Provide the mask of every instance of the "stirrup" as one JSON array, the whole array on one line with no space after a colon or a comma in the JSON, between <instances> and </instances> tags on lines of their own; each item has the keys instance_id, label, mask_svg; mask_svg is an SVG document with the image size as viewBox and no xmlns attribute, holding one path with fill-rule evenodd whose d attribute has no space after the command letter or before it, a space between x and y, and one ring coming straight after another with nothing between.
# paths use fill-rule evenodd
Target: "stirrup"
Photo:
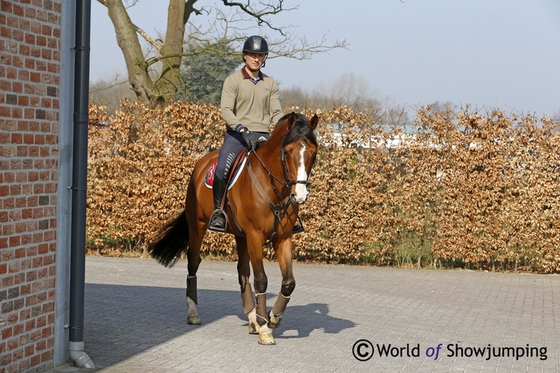
<instances>
[{"instance_id":1,"label":"stirrup","mask_svg":"<svg viewBox=\"0 0 560 373\"><path fill-rule=\"evenodd\" d=\"M225 212L222 210L216 209L212 214L209 221L208 225L208 229L213 231L220 232L226 232L227 222L227 218Z\"/></svg>"},{"instance_id":2,"label":"stirrup","mask_svg":"<svg viewBox=\"0 0 560 373\"><path fill-rule=\"evenodd\" d=\"M305 230L301 219L298 215L298 220L293 227L292 230L291 234L295 234L304 232Z\"/></svg>"},{"instance_id":3,"label":"stirrup","mask_svg":"<svg viewBox=\"0 0 560 373\"><path fill-rule=\"evenodd\" d=\"M305 230L303 226L299 224L295 224L292 229L292 234L295 234L304 232Z\"/></svg>"}]
</instances>

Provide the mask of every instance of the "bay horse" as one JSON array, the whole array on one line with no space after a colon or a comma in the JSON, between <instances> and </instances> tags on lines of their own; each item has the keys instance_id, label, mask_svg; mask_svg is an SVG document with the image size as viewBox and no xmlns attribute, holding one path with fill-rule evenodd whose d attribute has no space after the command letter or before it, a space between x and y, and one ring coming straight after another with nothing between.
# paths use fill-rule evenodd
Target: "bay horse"
<instances>
[{"instance_id":1,"label":"bay horse","mask_svg":"<svg viewBox=\"0 0 560 373\"><path fill-rule=\"evenodd\" d=\"M308 199L308 179L315 160L318 147L314 131L318 123L317 114L309 120L301 114L291 113L282 117L276 125L269 139L256 149L247 153L244 167L240 170L236 181L227 191L224 208L227 213L227 233L234 234L238 256L237 268L243 308L249 322L249 333L258 335L258 343L267 345L276 344L271 330L278 327L295 286L295 281L292 266L292 229L298 219L298 207ZM196 274L201 260L200 253L202 242L207 230L208 221L214 209L212 190L205 185L205 176L217 159L218 149L203 156L194 167L188 186L184 211L162 229L156 242L149 245L148 250L151 256L167 267L173 266L183 251L187 251L187 304L188 308L187 323L197 325L201 323L197 308L197 287ZM266 295L268 281L263 264L263 245L271 241L282 275L282 282L279 295L271 310L267 314ZM254 276L255 296L249 280L252 266Z\"/></svg>"}]
</instances>

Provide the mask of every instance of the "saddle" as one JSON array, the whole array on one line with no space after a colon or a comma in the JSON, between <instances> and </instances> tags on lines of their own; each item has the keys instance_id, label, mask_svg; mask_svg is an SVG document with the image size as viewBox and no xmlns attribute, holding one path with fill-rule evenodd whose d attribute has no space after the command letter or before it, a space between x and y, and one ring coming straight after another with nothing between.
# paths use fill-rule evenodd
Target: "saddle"
<instances>
[{"instance_id":1,"label":"saddle","mask_svg":"<svg viewBox=\"0 0 560 373\"><path fill-rule=\"evenodd\" d=\"M248 153L245 148L237 157L234 162L232 166L232 170L229 175L226 181L228 191L236 182L241 171L245 165L247 158ZM212 163L206 174L205 179L205 184L207 188L212 189L216 169L218 161Z\"/></svg>"},{"instance_id":2,"label":"saddle","mask_svg":"<svg viewBox=\"0 0 560 373\"><path fill-rule=\"evenodd\" d=\"M249 153L246 148L240 152L236 158L233 163L231 172L230 172L226 181L228 191L234 185L241 171L245 165ZM212 189L214 177L218 161L213 162L206 174L205 179L205 185L210 189ZM263 137L259 137L257 144L257 149L267 140Z\"/></svg>"}]
</instances>

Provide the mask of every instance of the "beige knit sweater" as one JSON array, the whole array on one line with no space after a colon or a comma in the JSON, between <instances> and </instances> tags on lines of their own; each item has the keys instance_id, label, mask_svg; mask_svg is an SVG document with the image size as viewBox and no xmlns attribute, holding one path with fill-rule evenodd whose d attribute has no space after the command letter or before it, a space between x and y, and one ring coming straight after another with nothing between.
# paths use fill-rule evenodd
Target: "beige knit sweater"
<instances>
[{"instance_id":1,"label":"beige knit sweater","mask_svg":"<svg viewBox=\"0 0 560 373\"><path fill-rule=\"evenodd\" d=\"M279 98L278 85L274 79L261 72L260 79L255 85L247 73L243 69L232 74L226 78L223 86L221 100L221 114L226 123L228 129L234 130L238 124L242 124L251 131L258 132L268 132L271 123L275 123L282 117L283 113Z\"/></svg>"}]
</instances>

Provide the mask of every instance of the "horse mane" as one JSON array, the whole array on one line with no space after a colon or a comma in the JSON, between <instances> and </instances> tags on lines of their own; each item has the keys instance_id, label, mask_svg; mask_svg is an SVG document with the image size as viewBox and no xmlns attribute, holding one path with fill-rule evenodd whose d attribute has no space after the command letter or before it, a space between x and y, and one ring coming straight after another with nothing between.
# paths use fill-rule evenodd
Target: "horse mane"
<instances>
[{"instance_id":1,"label":"horse mane","mask_svg":"<svg viewBox=\"0 0 560 373\"><path fill-rule=\"evenodd\" d=\"M287 129L283 130L284 133L283 138L282 145L285 146L302 138L306 138L314 144L317 145L316 137L312 129L308 126L309 120L302 114L293 112L283 116L277 123L274 133L277 129L279 130L288 123L291 116L296 116L295 122L288 131Z\"/></svg>"}]
</instances>

